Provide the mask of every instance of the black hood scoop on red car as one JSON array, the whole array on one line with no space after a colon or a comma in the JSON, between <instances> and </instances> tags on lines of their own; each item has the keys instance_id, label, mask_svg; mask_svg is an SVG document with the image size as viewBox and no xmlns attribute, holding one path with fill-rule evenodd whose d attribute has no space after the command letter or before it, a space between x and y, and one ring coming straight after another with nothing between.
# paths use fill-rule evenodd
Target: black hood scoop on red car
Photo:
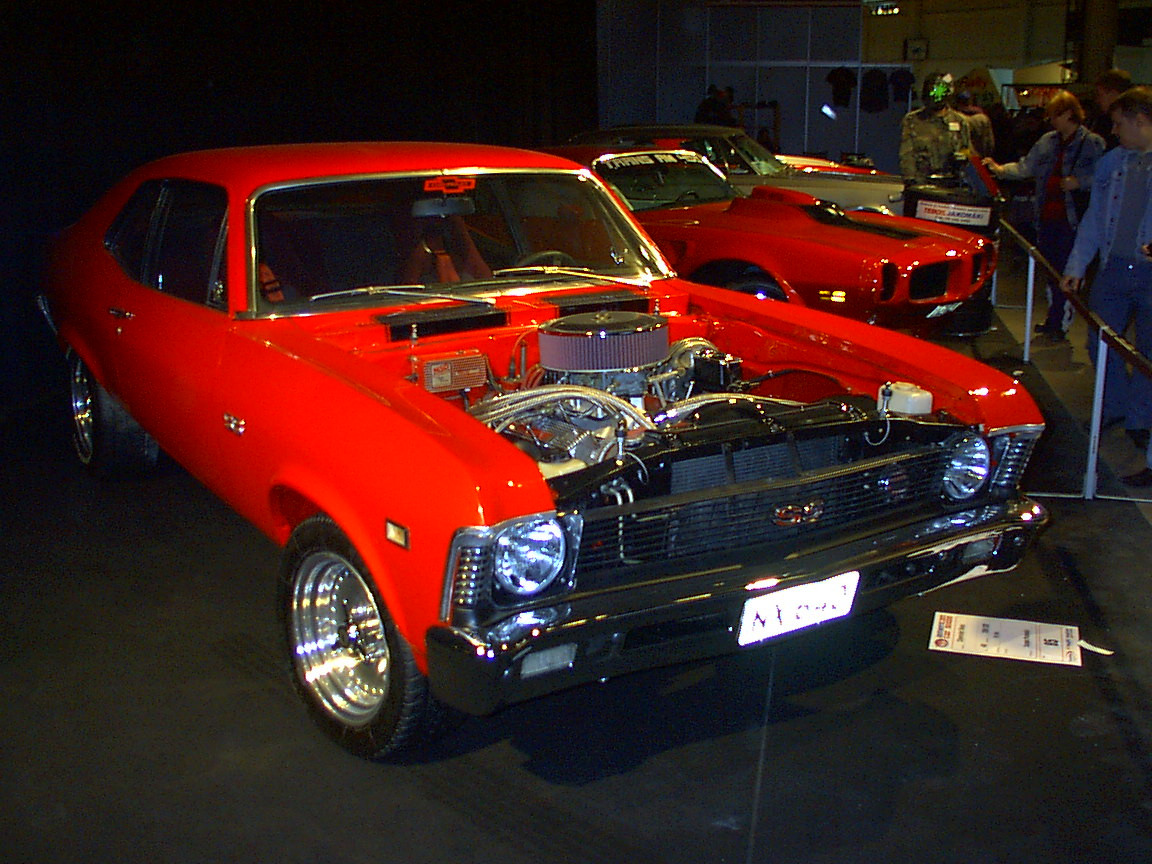
<instances>
[{"instance_id":1,"label":"black hood scoop on red car","mask_svg":"<svg viewBox=\"0 0 1152 864\"><path fill-rule=\"evenodd\" d=\"M874 222L862 222L854 220L838 209L819 204L814 204L803 208L814 220L822 224L831 225L845 229L858 231L902 241L915 239L921 237L924 233L902 227Z\"/></svg>"},{"instance_id":2,"label":"black hood scoop on red car","mask_svg":"<svg viewBox=\"0 0 1152 864\"><path fill-rule=\"evenodd\" d=\"M558 317L594 312L611 311L650 312L650 304L648 298L632 291L624 290L611 290L591 293L568 294L545 298L550 303L556 305Z\"/></svg>"},{"instance_id":3,"label":"black hood scoop on red car","mask_svg":"<svg viewBox=\"0 0 1152 864\"><path fill-rule=\"evenodd\" d=\"M389 328L391 340L398 341L410 339L414 336L421 337L499 327L508 324L507 311L491 307L481 308L471 304L466 306L440 307L424 309L412 309L376 316L377 321Z\"/></svg>"}]
</instances>

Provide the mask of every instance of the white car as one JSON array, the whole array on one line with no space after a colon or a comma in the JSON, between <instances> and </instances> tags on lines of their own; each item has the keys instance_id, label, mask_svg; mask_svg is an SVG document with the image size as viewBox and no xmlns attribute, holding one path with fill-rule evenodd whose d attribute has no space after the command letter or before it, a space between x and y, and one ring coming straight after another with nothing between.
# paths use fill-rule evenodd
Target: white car
<instances>
[{"instance_id":1,"label":"white car","mask_svg":"<svg viewBox=\"0 0 1152 864\"><path fill-rule=\"evenodd\" d=\"M773 186L797 190L837 204L845 210L864 210L899 215L903 214L904 179L900 176L842 164L814 157L777 156L739 128L696 124L623 126L583 133L572 138L569 143L588 145L652 146L689 149L700 153L725 172L729 181L747 195L755 186Z\"/></svg>"}]
</instances>

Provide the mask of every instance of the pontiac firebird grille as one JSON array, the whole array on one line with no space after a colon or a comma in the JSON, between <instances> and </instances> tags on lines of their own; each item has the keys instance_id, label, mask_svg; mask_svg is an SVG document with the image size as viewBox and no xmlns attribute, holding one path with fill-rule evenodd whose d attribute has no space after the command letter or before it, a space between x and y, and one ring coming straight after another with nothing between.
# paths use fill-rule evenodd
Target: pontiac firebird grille
<instances>
[{"instance_id":1,"label":"pontiac firebird grille","mask_svg":"<svg viewBox=\"0 0 1152 864\"><path fill-rule=\"evenodd\" d=\"M947 262L939 262L918 267L911 273L909 288L909 295L911 300L925 300L944 296L948 288L949 266Z\"/></svg>"},{"instance_id":2,"label":"pontiac firebird grille","mask_svg":"<svg viewBox=\"0 0 1152 864\"><path fill-rule=\"evenodd\" d=\"M856 527L903 512L922 510L939 499L944 455L936 448L869 464L857 470L845 470L740 488L714 489L710 495L683 495L674 503L606 508L586 513L577 566L578 585L592 588L587 575L632 566L756 546L790 543Z\"/></svg>"}]
</instances>

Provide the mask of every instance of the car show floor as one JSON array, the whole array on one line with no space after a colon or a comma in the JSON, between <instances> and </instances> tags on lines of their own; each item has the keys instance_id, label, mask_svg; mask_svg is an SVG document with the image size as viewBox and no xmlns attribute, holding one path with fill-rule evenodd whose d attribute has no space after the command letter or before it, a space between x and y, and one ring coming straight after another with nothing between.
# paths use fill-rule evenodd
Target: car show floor
<instances>
[{"instance_id":1,"label":"car show floor","mask_svg":"<svg viewBox=\"0 0 1152 864\"><path fill-rule=\"evenodd\" d=\"M153 476L102 483L80 469L69 450L62 399L6 418L0 431L0 597L4 636L0 650L0 860L51 862L501 862L667 862L1066 862L1152 861L1152 605L1149 588L1152 527L1117 477L1140 468L1141 457L1118 429L1103 436L1098 497L1082 497L1092 374L1078 330L1068 343L1036 345L1022 362L1021 262L1008 253L1002 266L994 328L977 338L942 338L943 343L1017 375L1041 405L1048 423L1025 484L1052 513L1051 523L1016 572L969 581L740 655L632 675L529 702L464 724L438 743L393 762L369 763L352 757L318 733L293 693L272 605L279 550L170 462ZM1076 627L1082 643L1080 666L929 650L937 611Z\"/></svg>"}]
</instances>

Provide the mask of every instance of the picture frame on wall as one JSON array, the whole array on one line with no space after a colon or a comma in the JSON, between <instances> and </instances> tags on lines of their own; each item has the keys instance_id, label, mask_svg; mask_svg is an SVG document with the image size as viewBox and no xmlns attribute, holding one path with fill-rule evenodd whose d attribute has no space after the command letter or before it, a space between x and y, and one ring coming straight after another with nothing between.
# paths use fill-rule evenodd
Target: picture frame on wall
<instances>
[{"instance_id":1,"label":"picture frame on wall","mask_svg":"<svg viewBox=\"0 0 1152 864\"><path fill-rule=\"evenodd\" d=\"M921 61L926 60L928 56L929 42L928 38L906 38L904 45L904 59L907 61Z\"/></svg>"}]
</instances>

